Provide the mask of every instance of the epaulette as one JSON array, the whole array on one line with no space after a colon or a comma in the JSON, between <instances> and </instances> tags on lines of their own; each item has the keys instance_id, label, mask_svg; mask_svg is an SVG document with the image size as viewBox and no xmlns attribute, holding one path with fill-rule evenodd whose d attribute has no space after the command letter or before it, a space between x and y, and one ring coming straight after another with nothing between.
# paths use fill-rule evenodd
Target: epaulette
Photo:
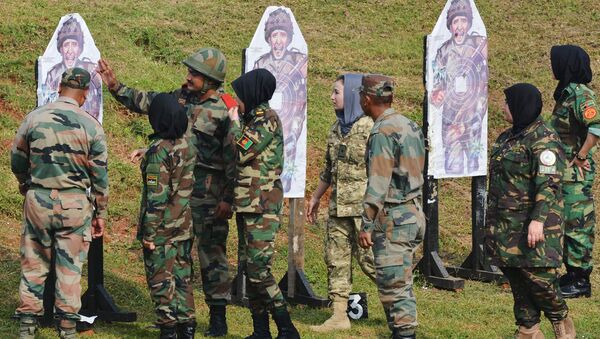
<instances>
[{"instance_id":1,"label":"epaulette","mask_svg":"<svg viewBox=\"0 0 600 339\"><path fill-rule=\"evenodd\" d=\"M265 110L261 108L257 108L255 111L255 115L256 117L260 117L264 116Z\"/></svg>"}]
</instances>

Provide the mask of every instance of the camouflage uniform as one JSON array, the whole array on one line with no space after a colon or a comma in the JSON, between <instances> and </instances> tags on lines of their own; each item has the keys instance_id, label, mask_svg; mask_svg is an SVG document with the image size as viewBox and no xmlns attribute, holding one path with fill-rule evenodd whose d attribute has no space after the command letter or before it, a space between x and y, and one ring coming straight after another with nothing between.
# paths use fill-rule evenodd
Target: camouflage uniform
<instances>
[{"instance_id":1,"label":"camouflage uniform","mask_svg":"<svg viewBox=\"0 0 600 339\"><path fill-rule=\"evenodd\" d=\"M19 288L20 304L15 314L23 320L43 315L43 298L45 282L52 259L52 249L55 250L56 278L55 314L60 320L61 328L74 328L81 305L81 284L82 264L86 260L91 240L91 217L106 219L108 195L107 150L104 132L100 124L80 108L76 100L61 95L57 101L43 106L27 114L16 135L11 154L11 168L24 192L26 190L20 248L22 274ZM90 199L86 193L87 188L91 193ZM66 71L67 78L72 74Z\"/></svg>"},{"instance_id":2,"label":"camouflage uniform","mask_svg":"<svg viewBox=\"0 0 600 339\"><path fill-rule=\"evenodd\" d=\"M292 41L294 32L292 21L290 16L285 9L278 9L270 13L265 25L265 42L270 43L271 33L276 30L281 30L287 32L287 43L284 54L279 58L275 57L272 51L261 56L255 63L253 69L266 69L277 78L277 87L274 96L281 95L283 106L275 109L281 120L285 138L284 143L285 159L282 180L285 192L289 192L296 169L296 147L301 134L305 126L307 86L306 82L308 62L307 55L294 48L288 49L289 45Z\"/></svg>"},{"instance_id":3,"label":"camouflage uniform","mask_svg":"<svg viewBox=\"0 0 600 339\"><path fill-rule=\"evenodd\" d=\"M456 42L454 37L443 43L438 50L433 65L434 84L432 92L443 91L445 95L442 115L442 137L444 148L445 169L448 174L461 174L465 172L465 158L468 172L479 170L479 155L483 147L481 143L481 134L483 118L487 111L487 85L488 79L487 56L487 38L473 33L464 36L464 40L460 45ZM453 0L447 14L447 26L449 30L453 18L457 16L465 16L469 22L469 28L472 23L472 11L469 0ZM459 82L463 81L471 86L460 89ZM468 96L464 93L473 93Z\"/></svg>"},{"instance_id":4,"label":"camouflage uniform","mask_svg":"<svg viewBox=\"0 0 600 339\"><path fill-rule=\"evenodd\" d=\"M229 231L229 225L227 219L217 219L214 215L217 204L221 201L233 203L233 187L235 171L233 148L227 136L230 124L226 107L218 94L213 95L201 102L197 94L189 91L185 86L171 93L179 99L180 104L193 105L188 111L193 133L190 143L195 145L197 152L197 161L194 170L195 183L191 199L191 204L195 236L199 237L198 244L198 250L200 261L203 290L207 305L226 305L230 298L230 282L226 252L226 242ZM138 113L147 114L152 100L158 93L140 91L120 84L115 92L111 92L115 98L129 109Z\"/></svg>"},{"instance_id":5,"label":"camouflage uniform","mask_svg":"<svg viewBox=\"0 0 600 339\"><path fill-rule=\"evenodd\" d=\"M192 278L192 218L190 204L190 199L194 183L193 173L196 151L194 147L190 147L188 139L185 135L182 139L171 140L155 138L146 153L140 167L144 184L142 195L138 233L138 239L154 243L156 248L152 250L144 248L144 260L146 271L146 276L152 299L155 303L158 325L173 325L177 323L186 323L195 320Z\"/></svg>"},{"instance_id":6,"label":"camouflage uniform","mask_svg":"<svg viewBox=\"0 0 600 339\"><path fill-rule=\"evenodd\" d=\"M511 129L503 132L492 147L490 166L490 181L488 198L485 248L493 264L499 266L510 282L514 298L514 311L517 325L522 325L529 328L540 322L540 309L553 322L566 318L568 311L566 304L558 291L558 274L557 269L562 263L563 225L563 203L561 189L561 178L566 164L558 136L539 117L531 125L515 136ZM533 219L544 223L544 241L536 243L536 248L530 248L527 241L529 224Z\"/></svg>"},{"instance_id":7,"label":"camouflage uniform","mask_svg":"<svg viewBox=\"0 0 600 339\"><path fill-rule=\"evenodd\" d=\"M373 124L372 119L364 115L353 124L352 128L345 137L341 134L339 120L333 124L328 137L325 159L325 166L320 175L320 180L332 186L332 193L330 197L325 246L325 260L328 271L328 292L330 301L343 300L348 300L352 284L352 255L358 263L363 271L371 280L375 281L375 274L372 249L365 250L358 246L357 239L360 228L361 218L362 200L366 185L364 156L366 148L366 142Z\"/></svg>"},{"instance_id":8,"label":"camouflage uniform","mask_svg":"<svg viewBox=\"0 0 600 339\"><path fill-rule=\"evenodd\" d=\"M276 112L269 108L268 103L263 103L250 112L245 114L243 124L238 120L233 122L230 131L237 144L237 170L234 205L240 243L238 250L241 265L243 265L248 278L247 294L251 311L256 312L281 307L287 305L271 271L274 249L275 235L280 226L280 216L282 207L283 193L280 177L283 165L283 136L281 122Z\"/></svg>"},{"instance_id":9,"label":"camouflage uniform","mask_svg":"<svg viewBox=\"0 0 600 339\"><path fill-rule=\"evenodd\" d=\"M100 75L96 71L96 64L87 58L79 59L79 55L73 67L83 68L89 72L92 80L89 85L89 90L88 99L81 108L98 120L101 111L102 99L102 83ZM83 51L84 47L84 39L82 30L78 21L74 18L69 18L62 26L57 35L57 48L59 53L64 53L61 51L64 40L71 39L77 41L79 45L80 55ZM44 85L46 91L51 91L48 96L41 102L44 104L54 101L58 94L59 85L61 81L62 74L68 69L63 60L61 62L55 65L48 71Z\"/></svg>"},{"instance_id":10,"label":"camouflage uniform","mask_svg":"<svg viewBox=\"0 0 600 339\"><path fill-rule=\"evenodd\" d=\"M575 166L566 168L563 180L563 192L565 200L565 250L564 261L566 265L592 271L592 253L595 236L595 212L593 198L592 187L595 176L595 164L591 155L596 151L595 146L590 152L589 160L591 167L591 171L584 171L584 178L579 173ZM599 108L596 102L595 93L585 85L572 83L562 91L563 92L554 109L550 122L551 126L555 129L560 138L560 142L566 156L567 162L573 159L583 144L589 132L600 137L600 117L597 113Z\"/></svg>"},{"instance_id":11,"label":"camouflage uniform","mask_svg":"<svg viewBox=\"0 0 600 339\"><path fill-rule=\"evenodd\" d=\"M370 134L365 159L367 166L368 182L363 204L364 210L362 215L364 232L372 232L373 249L376 273L376 280L380 297L387 319L389 328L395 333L412 336L417 325L416 302L412 287L412 260L415 249L422 241L425 228L425 220L421 205L422 186L424 182L423 171L425 153L423 135L419 126L390 107L378 117Z\"/></svg>"}]
</instances>

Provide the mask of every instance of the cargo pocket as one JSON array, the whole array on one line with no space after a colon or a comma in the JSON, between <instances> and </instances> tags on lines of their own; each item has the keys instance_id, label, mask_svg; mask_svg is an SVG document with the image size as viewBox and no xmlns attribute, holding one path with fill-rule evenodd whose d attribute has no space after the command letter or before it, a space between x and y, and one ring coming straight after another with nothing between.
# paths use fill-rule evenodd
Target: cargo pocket
<instances>
[{"instance_id":1,"label":"cargo pocket","mask_svg":"<svg viewBox=\"0 0 600 339\"><path fill-rule=\"evenodd\" d=\"M87 198L63 196L60 197L61 211L61 219L63 227L67 228L71 228L83 226L85 219L90 216L86 214L85 205L87 202Z\"/></svg>"}]
</instances>

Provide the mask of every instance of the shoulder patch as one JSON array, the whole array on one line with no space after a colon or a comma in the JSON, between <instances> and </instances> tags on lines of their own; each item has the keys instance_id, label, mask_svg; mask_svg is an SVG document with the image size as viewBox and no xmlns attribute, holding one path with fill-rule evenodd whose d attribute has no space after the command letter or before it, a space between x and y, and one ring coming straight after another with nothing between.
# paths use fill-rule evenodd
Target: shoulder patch
<instances>
[{"instance_id":1,"label":"shoulder patch","mask_svg":"<svg viewBox=\"0 0 600 339\"><path fill-rule=\"evenodd\" d=\"M540 161L542 165L547 166L554 166L556 162L557 158L556 154L553 151L549 150L544 150L540 155Z\"/></svg>"},{"instance_id":2,"label":"shoulder patch","mask_svg":"<svg viewBox=\"0 0 600 339\"><path fill-rule=\"evenodd\" d=\"M158 187L158 175L154 174L147 174L146 179L146 185L149 187L154 187L154 188Z\"/></svg>"},{"instance_id":3,"label":"shoulder patch","mask_svg":"<svg viewBox=\"0 0 600 339\"><path fill-rule=\"evenodd\" d=\"M237 145L244 151L248 151L250 148L254 143L254 142L250 137L245 134L243 136L236 141Z\"/></svg>"},{"instance_id":4,"label":"shoulder patch","mask_svg":"<svg viewBox=\"0 0 600 339\"><path fill-rule=\"evenodd\" d=\"M597 113L596 109L593 107L587 107L584 111L583 115L585 119L590 120L596 117Z\"/></svg>"}]
</instances>

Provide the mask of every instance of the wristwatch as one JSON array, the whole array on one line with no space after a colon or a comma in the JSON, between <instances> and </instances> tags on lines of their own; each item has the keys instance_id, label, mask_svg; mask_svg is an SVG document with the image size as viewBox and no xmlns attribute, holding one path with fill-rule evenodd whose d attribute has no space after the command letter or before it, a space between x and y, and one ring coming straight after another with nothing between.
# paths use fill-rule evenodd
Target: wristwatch
<instances>
[{"instance_id":1,"label":"wristwatch","mask_svg":"<svg viewBox=\"0 0 600 339\"><path fill-rule=\"evenodd\" d=\"M577 152L575 157L579 160L582 161L583 161L587 160L587 156L582 156L578 153Z\"/></svg>"}]
</instances>

